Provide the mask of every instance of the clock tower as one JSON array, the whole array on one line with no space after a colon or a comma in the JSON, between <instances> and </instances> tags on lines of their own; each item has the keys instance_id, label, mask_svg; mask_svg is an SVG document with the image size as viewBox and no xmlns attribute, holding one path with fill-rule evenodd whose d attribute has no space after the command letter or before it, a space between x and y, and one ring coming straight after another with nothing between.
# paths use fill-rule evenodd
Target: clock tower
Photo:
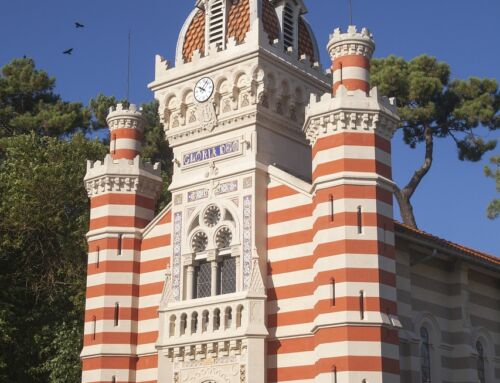
<instances>
[{"instance_id":1,"label":"clock tower","mask_svg":"<svg viewBox=\"0 0 500 383\"><path fill-rule=\"evenodd\" d=\"M160 104L160 115L168 141L174 152L174 170L170 190L172 194L172 254L159 310L158 365L158 382L238 382L261 383L268 380L267 338L277 336L267 328L268 260L267 195L270 168L279 169L301 180L311 180L311 148L302 130L306 106L311 94L328 92L330 84L320 65L316 41L304 16L308 12L302 1L235 0L198 0L180 32L174 65L158 56L156 60L156 77L150 87Z\"/></svg>"}]
</instances>

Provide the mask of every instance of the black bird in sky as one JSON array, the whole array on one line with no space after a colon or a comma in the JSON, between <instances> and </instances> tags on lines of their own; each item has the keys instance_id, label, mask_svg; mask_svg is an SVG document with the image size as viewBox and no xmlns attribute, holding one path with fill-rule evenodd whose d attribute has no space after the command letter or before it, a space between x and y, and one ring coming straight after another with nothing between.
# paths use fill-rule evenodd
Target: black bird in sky
<instances>
[{"instance_id":1,"label":"black bird in sky","mask_svg":"<svg viewBox=\"0 0 500 383\"><path fill-rule=\"evenodd\" d=\"M67 55L71 55L73 51L73 48L71 48L65 51L63 51L63 54Z\"/></svg>"},{"instance_id":2,"label":"black bird in sky","mask_svg":"<svg viewBox=\"0 0 500 383\"><path fill-rule=\"evenodd\" d=\"M80 28L84 28L85 26L85 25L78 22L75 22L75 26L77 29Z\"/></svg>"}]
</instances>

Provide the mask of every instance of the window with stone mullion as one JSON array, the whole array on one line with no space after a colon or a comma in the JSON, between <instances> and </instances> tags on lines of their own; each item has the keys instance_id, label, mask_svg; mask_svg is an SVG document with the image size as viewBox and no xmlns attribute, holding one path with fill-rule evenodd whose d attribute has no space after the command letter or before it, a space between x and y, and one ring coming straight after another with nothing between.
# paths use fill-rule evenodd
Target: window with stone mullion
<instances>
[{"instance_id":1,"label":"window with stone mullion","mask_svg":"<svg viewBox=\"0 0 500 383\"><path fill-rule=\"evenodd\" d=\"M218 286L217 293L222 295L236 292L236 259L233 257L226 257L219 263L218 272Z\"/></svg>"},{"instance_id":2,"label":"window with stone mullion","mask_svg":"<svg viewBox=\"0 0 500 383\"><path fill-rule=\"evenodd\" d=\"M211 296L211 266L210 262L204 261L199 263L195 270L196 275L194 279L196 284L194 290L196 295L195 298L202 298Z\"/></svg>"}]
</instances>

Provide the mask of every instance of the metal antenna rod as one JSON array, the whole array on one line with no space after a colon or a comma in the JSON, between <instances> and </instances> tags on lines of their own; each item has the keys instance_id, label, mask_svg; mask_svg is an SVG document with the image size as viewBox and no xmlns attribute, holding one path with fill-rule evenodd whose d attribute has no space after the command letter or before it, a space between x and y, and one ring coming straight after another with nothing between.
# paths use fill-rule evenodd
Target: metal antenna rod
<instances>
[{"instance_id":1,"label":"metal antenna rod","mask_svg":"<svg viewBox=\"0 0 500 383\"><path fill-rule=\"evenodd\" d=\"M352 0L349 0L349 7L350 21L350 25L353 25L353 13Z\"/></svg>"},{"instance_id":2,"label":"metal antenna rod","mask_svg":"<svg viewBox=\"0 0 500 383\"><path fill-rule=\"evenodd\" d=\"M129 29L128 38L128 52L127 71L127 83L126 96L126 100L129 101L130 93L130 82L131 54L131 32Z\"/></svg>"}]
</instances>

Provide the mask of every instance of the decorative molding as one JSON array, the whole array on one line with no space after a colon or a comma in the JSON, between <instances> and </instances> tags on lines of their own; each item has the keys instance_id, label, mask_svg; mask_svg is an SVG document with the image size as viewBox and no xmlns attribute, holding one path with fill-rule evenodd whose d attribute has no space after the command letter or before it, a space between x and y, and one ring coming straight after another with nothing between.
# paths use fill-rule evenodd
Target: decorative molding
<instances>
[{"instance_id":1,"label":"decorative molding","mask_svg":"<svg viewBox=\"0 0 500 383\"><path fill-rule=\"evenodd\" d=\"M326 93L318 100L315 95L311 95L311 101L306 110L306 121L303 130L309 140L313 146L318 138L340 132L373 132L389 140L392 139L394 132L398 129L400 120L397 114L397 108L394 99L388 99L384 97L379 97L377 88L373 88L368 95L362 91L348 91L344 86L340 86L335 96Z\"/></svg>"},{"instance_id":2,"label":"decorative molding","mask_svg":"<svg viewBox=\"0 0 500 383\"><path fill-rule=\"evenodd\" d=\"M249 294L255 294L261 296L266 296L266 289L263 280L259 264L259 259L256 255L252 260L252 267L250 276L250 280L248 290Z\"/></svg>"},{"instance_id":3,"label":"decorative molding","mask_svg":"<svg viewBox=\"0 0 500 383\"><path fill-rule=\"evenodd\" d=\"M339 57L351 55L357 55L364 56L371 59L375 49L375 43L373 39L373 36L367 28L364 28L358 33L356 26L350 25L346 33L341 32L340 28L335 29L333 34L330 35L330 40L327 47L331 57L334 60Z\"/></svg>"},{"instance_id":4,"label":"decorative molding","mask_svg":"<svg viewBox=\"0 0 500 383\"><path fill-rule=\"evenodd\" d=\"M252 255L252 196L248 195L243 197L243 253L242 257L243 271L243 288L245 291L248 287L250 282L251 265Z\"/></svg>"},{"instance_id":5,"label":"decorative molding","mask_svg":"<svg viewBox=\"0 0 500 383\"><path fill-rule=\"evenodd\" d=\"M245 177L243 180L243 187L244 189L248 189L252 187L253 185L253 180L252 176L248 177Z\"/></svg>"},{"instance_id":6,"label":"decorative molding","mask_svg":"<svg viewBox=\"0 0 500 383\"><path fill-rule=\"evenodd\" d=\"M203 188L202 189L198 189L193 191L188 192L187 197L187 201L190 202L194 202L203 199L208 198L209 194L209 189Z\"/></svg>"},{"instance_id":7,"label":"decorative molding","mask_svg":"<svg viewBox=\"0 0 500 383\"><path fill-rule=\"evenodd\" d=\"M103 161L87 161L87 172L84 180L87 193L91 197L111 192L116 193L137 193L142 194L156 198L160 192L162 187L162 183L161 172L159 163L152 165L141 161L140 156L137 156L132 160L125 159L113 160L108 153Z\"/></svg>"},{"instance_id":8,"label":"decorative molding","mask_svg":"<svg viewBox=\"0 0 500 383\"><path fill-rule=\"evenodd\" d=\"M183 202L183 196L182 194L178 194L174 196L174 205L181 205Z\"/></svg>"},{"instance_id":9,"label":"decorative molding","mask_svg":"<svg viewBox=\"0 0 500 383\"><path fill-rule=\"evenodd\" d=\"M182 212L178 212L174 214L174 218L173 225L174 223L173 238L173 256L172 279L173 298L176 302L180 300L180 293L181 265L181 255L182 247L181 249L182 237Z\"/></svg>"},{"instance_id":10,"label":"decorative molding","mask_svg":"<svg viewBox=\"0 0 500 383\"><path fill-rule=\"evenodd\" d=\"M123 104L119 103L116 108L112 107L109 109L109 113L107 117L107 124L110 130L111 131L119 129L133 129L137 130L142 133L144 131L145 121L140 110L136 105L132 104L126 109Z\"/></svg>"},{"instance_id":11,"label":"decorative molding","mask_svg":"<svg viewBox=\"0 0 500 383\"><path fill-rule=\"evenodd\" d=\"M165 281L163 289L162 296L160 303L160 307L163 308L167 307L169 303L173 301L172 277L171 271L170 267L166 270Z\"/></svg>"},{"instance_id":12,"label":"decorative molding","mask_svg":"<svg viewBox=\"0 0 500 383\"><path fill-rule=\"evenodd\" d=\"M238 182L239 181L235 180L234 181L226 182L219 184L215 189L214 195L218 195L225 194L233 192L238 190Z\"/></svg>"},{"instance_id":13,"label":"decorative molding","mask_svg":"<svg viewBox=\"0 0 500 383\"><path fill-rule=\"evenodd\" d=\"M197 122L203 130L211 132L218 124L218 118L216 113L215 108L212 102L207 102L202 104L198 104L196 110L197 121L196 119L192 122Z\"/></svg>"}]
</instances>

